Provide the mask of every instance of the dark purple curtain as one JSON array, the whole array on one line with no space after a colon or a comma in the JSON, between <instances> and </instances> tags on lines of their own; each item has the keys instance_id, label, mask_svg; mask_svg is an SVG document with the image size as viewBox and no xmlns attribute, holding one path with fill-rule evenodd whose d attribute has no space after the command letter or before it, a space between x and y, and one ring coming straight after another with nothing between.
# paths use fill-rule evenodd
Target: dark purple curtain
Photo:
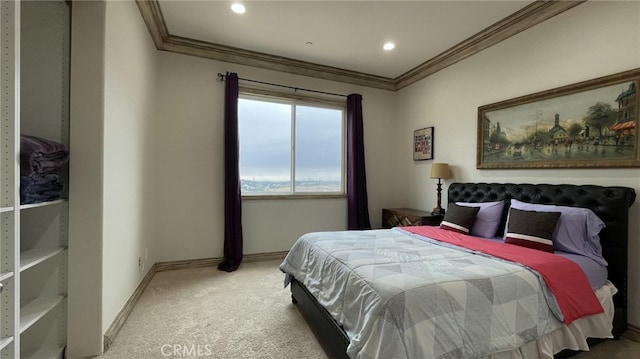
<instances>
[{"instance_id":1,"label":"dark purple curtain","mask_svg":"<svg viewBox=\"0 0 640 359\"><path fill-rule=\"evenodd\" d=\"M223 270L229 272L234 271L239 267L243 257L243 240L241 214L241 193L239 175L239 154L238 131L238 100L239 92L238 77L236 73L227 73L225 77L225 108L224 131L225 153L225 226L224 249L224 260L218 267L219 270Z\"/></svg>"},{"instance_id":2,"label":"dark purple curtain","mask_svg":"<svg viewBox=\"0 0 640 359\"><path fill-rule=\"evenodd\" d=\"M366 180L363 128L362 99L362 95L358 94L352 94L347 97L347 185L348 207L348 230L371 229L368 207Z\"/></svg>"}]
</instances>

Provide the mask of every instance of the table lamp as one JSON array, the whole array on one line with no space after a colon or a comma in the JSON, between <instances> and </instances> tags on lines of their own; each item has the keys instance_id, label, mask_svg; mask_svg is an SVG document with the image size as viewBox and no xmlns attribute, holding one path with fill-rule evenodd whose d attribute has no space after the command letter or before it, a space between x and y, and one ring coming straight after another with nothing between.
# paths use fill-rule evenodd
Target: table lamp
<instances>
[{"instance_id":1,"label":"table lamp","mask_svg":"<svg viewBox=\"0 0 640 359\"><path fill-rule=\"evenodd\" d=\"M441 191L442 193L441 179L446 179L450 178L450 174L449 167L447 163L433 163L431 167L430 178L438 178L437 189L437 206L433 210L432 215L436 215L443 216L446 210L441 207Z\"/></svg>"}]
</instances>

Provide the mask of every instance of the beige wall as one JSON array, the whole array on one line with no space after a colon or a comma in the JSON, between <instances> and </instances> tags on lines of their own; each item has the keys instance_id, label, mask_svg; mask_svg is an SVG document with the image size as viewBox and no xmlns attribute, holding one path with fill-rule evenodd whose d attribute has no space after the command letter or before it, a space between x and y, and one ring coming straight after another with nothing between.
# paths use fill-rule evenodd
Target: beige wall
<instances>
[{"instance_id":1,"label":"beige wall","mask_svg":"<svg viewBox=\"0 0 640 359\"><path fill-rule=\"evenodd\" d=\"M102 352L102 221L103 165L102 156L104 105L104 34L105 12L104 2L75 2L72 9L72 29L70 119L70 137L69 224L69 256L67 346L66 353L69 358L83 357Z\"/></svg>"},{"instance_id":2,"label":"beige wall","mask_svg":"<svg viewBox=\"0 0 640 359\"><path fill-rule=\"evenodd\" d=\"M70 197L69 264L69 328L67 357L72 358L101 354L104 333L136 288L151 264L155 262L151 231L153 224L150 220L153 192L153 180L151 176L153 129L155 94L155 72L156 50L134 2L91 1L73 3L72 61ZM144 270L138 270L138 257L144 257L146 247L150 250Z\"/></svg>"},{"instance_id":3,"label":"beige wall","mask_svg":"<svg viewBox=\"0 0 640 359\"><path fill-rule=\"evenodd\" d=\"M103 266L102 327L104 333L156 259L151 233L157 219L151 216L153 200L157 195L154 189L154 180L150 169L155 158L151 148L155 140L154 127L156 49L134 2L130 1L107 1L106 6L104 107L103 204L103 235L102 252ZM149 248L149 256L143 270L139 270L138 259L145 256L145 248Z\"/></svg>"},{"instance_id":4,"label":"beige wall","mask_svg":"<svg viewBox=\"0 0 640 359\"><path fill-rule=\"evenodd\" d=\"M413 130L425 126L435 126L435 161L451 164L454 177L446 182L493 182L560 183L618 185L632 187L640 195L640 169L481 170L476 169L476 148L477 110L479 106L640 67L640 2L588 2L509 39L405 89L398 93L398 118L403 119L403 136L408 139ZM412 162L409 150L399 157L406 160L403 165L408 168L408 177L406 204L414 208L429 209L435 205L435 180L427 179L430 162ZM639 224L640 204L636 203L631 208L629 287L629 322L640 326L640 260L640 229Z\"/></svg>"},{"instance_id":5,"label":"beige wall","mask_svg":"<svg viewBox=\"0 0 640 359\"><path fill-rule=\"evenodd\" d=\"M337 93L361 93L363 97L364 127L367 140L366 157L371 218L376 226L380 226L380 213L383 206L402 204L399 190L394 185L400 178L401 169L394 159L398 149L394 146L399 120L395 115L395 93L326 81L170 53L162 52L159 56L157 116L154 122L155 137L162 139L153 151L158 157L154 174L162 194L156 198L156 233L158 248L158 261L218 257L223 255L224 207L223 116L224 83L216 81L217 73L237 72L240 77ZM346 199L325 199L321 200L243 200L243 220L244 248L246 254L288 250L301 234L311 231L346 229Z\"/></svg>"},{"instance_id":6,"label":"beige wall","mask_svg":"<svg viewBox=\"0 0 640 359\"><path fill-rule=\"evenodd\" d=\"M630 186L640 192L639 169L587 170L475 170L477 106L640 67L640 2L588 2L395 93L153 50L152 43L133 2L110 2L106 5L74 5L73 20L87 20L74 30L74 73L87 77L74 79L72 107L72 137L70 227L70 357L85 355L101 345L101 336L142 278L136 260L149 247L148 267L152 262L222 256L223 230L223 84L215 80L218 72L234 71L243 77L332 92L363 94L364 122L370 217L374 227L380 226L381 208L405 206L428 210L435 206L435 181L428 178L431 161L412 162L412 130L435 125L435 160L451 163L455 181L586 183ZM243 222L246 254L287 250L302 232L346 228L346 199L329 200L243 201ZM640 325L639 285L640 251L639 204L632 206L630 273L630 323ZM96 61L98 74L92 71L83 61ZM94 30L84 43L81 30Z\"/></svg>"}]
</instances>

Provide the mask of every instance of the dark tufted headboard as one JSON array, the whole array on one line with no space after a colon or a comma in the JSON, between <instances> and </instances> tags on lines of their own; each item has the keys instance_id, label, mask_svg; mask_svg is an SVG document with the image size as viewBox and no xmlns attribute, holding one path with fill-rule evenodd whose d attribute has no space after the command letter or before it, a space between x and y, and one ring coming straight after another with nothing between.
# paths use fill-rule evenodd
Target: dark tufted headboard
<instances>
[{"instance_id":1,"label":"dark tufted headboard","mask_svg":"<svg viewBox=\"0 0 640 359\"><path fill-rule=\"evenodd\" d=\"M454 183L449 186L448 193L448 202L481 202L506 201L501 225L497 233L503 233L509 206L512 198L525 202L541 204L548 204L589 208L607 225L601 232L600 238L603 249L603 255L609 264L608 268L609 278L619 291L614 297L615 311L613 335L617 338L627 329L627 267L628 245L628 209L635 200L636 194L634 189L626 187L609 187L593 185L573 185L490 183Z\"/></svg>"}]
</instances>

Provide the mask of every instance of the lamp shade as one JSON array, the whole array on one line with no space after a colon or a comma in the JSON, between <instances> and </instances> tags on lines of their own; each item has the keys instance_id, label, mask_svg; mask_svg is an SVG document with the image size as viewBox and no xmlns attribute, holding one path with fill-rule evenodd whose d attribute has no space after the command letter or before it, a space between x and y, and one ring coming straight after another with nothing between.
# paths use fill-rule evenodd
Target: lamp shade
<instances>
[{"instance_id":1,"label":"lamp shade","mask_svg":"<svg viewBox=\"0 0 640 359\"><path fill-rule=\"evenodd\" d=\"M450 177L450 173L448 164L446 163L433 163L431 167L430 178L435 178L446 179Z\"/></svg>"}]
</instances>

